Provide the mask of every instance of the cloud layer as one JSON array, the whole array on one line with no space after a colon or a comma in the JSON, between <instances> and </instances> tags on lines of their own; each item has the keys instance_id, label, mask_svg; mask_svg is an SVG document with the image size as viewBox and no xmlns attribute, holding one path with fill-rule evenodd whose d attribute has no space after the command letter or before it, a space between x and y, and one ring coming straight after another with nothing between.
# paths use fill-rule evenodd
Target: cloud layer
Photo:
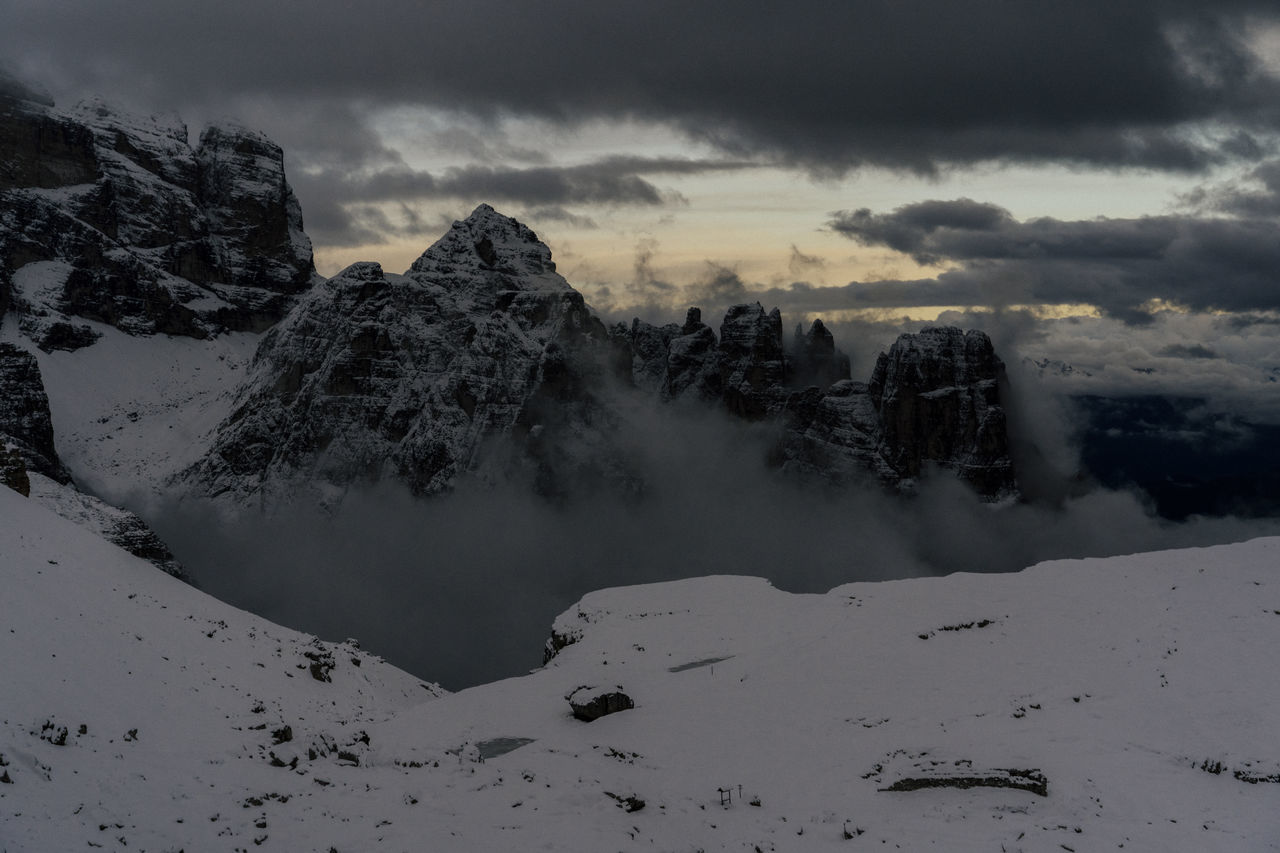
<instances>
[{"instance_id":1,"label":"cloud layer","mask_svg":"<svg viewBox=\"0 0 1280 853\"><path fill-rule=\"evenodd\" d=\"M927 283L878 282L846 288L850 303L916 305L991 305L1076 303L1096 306L1107 314L1136 322L1149 322L1153 300L1196 311L1251 311L1280 309L1277 273L1280 269L1280 223L1269 217L1208 217L1189 214L1076 221L1043 218L1020 222L995 205L962 199L916 203L880 215L866 209L840 212L830 221L831 228L865 246L885 246L926 265L955 264L956 268ZM1263 206L1261 192L1219 197L1222 206Z\"/></svg>"},{"instance_id":2,"label":"cloud layer","mask_svg":"<svg viewBox=\"0 0 1280 853\"><path fill-rule=\"evenodd\" d=\"M565 0L520 5L490 0L425 7L397 2L256 3L240 0L190 7L152 0L92 5L68 0L6 0L0 49L22 72L48 79L53 89L96 88L135 93L153 103L218 105L260 99L279 104L355 103L373 107L425 106L481 116L527 115L564 123L626 118L669 123L726 151L765 155L822 171L874 163L922 171L985 160L1063 162L1190 170L1255 152L1280 121L1276 81L1251 47L1250 28L1275 19L1275 4L1261 0L1220 0L1212 9L1186 0L1013 4L991 0L833 4L809 0L780 7L762 2L594 4Z\"/></svg>"}]
</instances>

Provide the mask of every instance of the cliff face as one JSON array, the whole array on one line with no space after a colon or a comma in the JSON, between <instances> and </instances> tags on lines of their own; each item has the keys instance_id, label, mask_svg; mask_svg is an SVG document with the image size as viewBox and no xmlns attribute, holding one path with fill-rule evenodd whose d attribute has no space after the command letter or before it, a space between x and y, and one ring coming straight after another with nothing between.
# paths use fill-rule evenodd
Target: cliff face
<instances>
[{"instance_id":1,"label":"cliff face","mask_svg":"<svg viewBox=\"0 0 1280 853\"><path fill-rule=\"evenodd\" d=\"M927 462L936 462L954 470L984 494L1012 489L1015 477L1009 455L1005 412L1000 402L1000 386L1005 370L986 335L976 331L965 333L955 328L927 328L917 335L900 337L888 352L879 357L867 390L878 412L881 429L881 450L893 468L905 476L917 476Z\"/></svg>"},{"instance_id":2,"label":"cliff face","mask_svg":"<svg viewBox=\"0 0 1280 853\"><path fill-rule=\"evenodd\" d=\"M92 344L97 334L77 319L97 320L132 334L166 333L200 338L226 330L262 330L281 318L299 293L315 281L310 242L303 232L300 209L284 177L282 149L259 134L242 128L214 127L204 133L197 148L189 146L186 127L175 119L129 116L93 100L64 112L12 89L0 91L0 312L16 311L23 332L45 350L73 349Z\"/></svg>"},{"instance_id":3,"label":"cliff face","mask_svg":"<svg viewBox=\"0 0 1280 853\"><path fill-rule=\"evenodd\" d=\"M26 472L34 471L61 483L69 483L72 479L59 458L54 445L54 433L48 400L36 360L31 354L7 343L0 343L0 441L4 441L10 460L6 469L14 472L10 476L16 482L28 480Z\"/></svg>"}]
</instances>

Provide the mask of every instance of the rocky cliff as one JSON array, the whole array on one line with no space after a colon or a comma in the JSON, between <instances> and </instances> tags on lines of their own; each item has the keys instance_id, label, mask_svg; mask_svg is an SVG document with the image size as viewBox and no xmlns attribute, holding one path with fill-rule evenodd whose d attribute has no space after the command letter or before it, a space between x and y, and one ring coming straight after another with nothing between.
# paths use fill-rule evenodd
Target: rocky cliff
<instances>
[{"instance_id":1,"label":"rocky cliff","mask_svg":"<svg viewBox=\"0 0 1280 853\"><path fill-rule=\"evenodd\" d=\"M0 86L0 313L16 311L22 331L43 349L74 349L91 344L98 335L81 319L106 323L132 334L161 333L205 337L226 330L263 330L286 314L294 297L315 281L310 242L302 229L301 210L285 179L282 150L260 134L238 127L214 127L204 132L196 148L189 145L187 127L174 118L129 116L95 100L63 112L17 86Z\"/></svg>"},{"instance_id":2,"label":"rocky cliff","mask_svg":"<svg viewBox=\"0 0 1280 853\"><path fill-rule=\"evenodd\" d=\"M201 494L259 498L269 504L308 485L330 499L352 484L394 479L423 495L448 490L466 473L492 479L524 476L542 495L561 495L601 486L632 492L643 490L645 473L625 428L629 410L668 403L721 409L733 417L772 424L778 437L770 462L787 472L842 483L871 478L896 486L911 482L931 463L951 469L989 498L1011 494L1015 487L999 400L1000 363L985 335L950 329L903 337L883 358L870 384L849 381L849 362L819 320L785 347L781 314L755 303L730 307L717 335L694 307L683 325L654 326L638 320L606 330L555 268L548 248L525 226L483 204L424 253L403 276L387 273L374 263L355 264L305 295L292 313L266 334L233 412L217 429L210 453L180 478Z\"/></svg>"},{"instance_id":3,"label":"rocky cliff","mask_svg":"<svg viewBox=\"0 0 1280 853\"><path fill-rule=\"evenodd\" d=\"M889 486L910 485L930 464L951 470L989 499L1016 494L1016 479L1010 455L1000 388L1005 370L985 333L948 328L927 328L917 334L902 335L878 360L869 384L850 381L850 363L820 319L807 332L797 327L790 350L784 350L781 315L756 303L730 307L720 328L719 340L700 320L699 309L691 309L684 327L652 327L639 321L612 329L613 340L632 355L620 361L635 388L658 390L663 399L692 398L715 401L732 415L751 420L775 419L780 428L771 463L799 476L843 484L867 478L868 472Z\"/></svg>"}]
</instances>

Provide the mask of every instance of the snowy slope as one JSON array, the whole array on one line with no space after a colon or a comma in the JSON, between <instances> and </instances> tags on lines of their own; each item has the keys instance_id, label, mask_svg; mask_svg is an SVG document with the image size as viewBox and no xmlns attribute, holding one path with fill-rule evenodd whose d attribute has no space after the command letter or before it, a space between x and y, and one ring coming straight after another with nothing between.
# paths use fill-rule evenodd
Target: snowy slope
<instances>
[{"instance_id":1,"label":"snowy slope","mask_svg":"<svg viewBox=\"0 0 1280 853\"><path fill-rule=\"evenodd\" d=\"M10 784L0 784L0 850L142 849L413 850L1107 850L1279 850L1280 693L1272 658L1280 636L1280 539L1101 560L1049 563L1012 575L978 575L843 586L825 595L783 594L759 579L722 576L594 592L556 622L561 651L540 671L436 699L415 680L345 646L312 646L307 638L219 604L6 490L0 489L3 655L0 668L0 750ZM571 717L565 695L584 685L627 692L636 707L586 724ZM311 678L309 656L333 654L332 684Z\"/></svg>"},{"instance_id":2,"label":"snowy slope","mask_svg":"<svg viewBox=\"0 0 1280 853\"><path fill-rule=\"evenodd\" d=\"M361 753L360 729L441 692L347 644L325 644L223 605L7 489L0 489L0 568L4 590L0 674L0 755L0 851L55 851L100 846L110 849L227 849L251 846L260 814L241 803L271 793L291 770L272 766L272 752L284 762L315 749L314 776L332 770L339 750ZM299 803L304 814L315 806Z\"/></svg>"},{"instance_id":3,"label":"snowy slope","mask_svg":"<svg viewBox=\"0 0 1280 853\"><path fill-rule=\"evenodd\" d=\"M19 332L15 319L8 316L0 327L0 338L34 354L48 395L58 453L80 483L111 499L121 500L133 493L158 490L170 475L192 463L207 450L210 432L230 411L230 405L260 337L250 333L231 333L204 340L166 335L135 337L101 323L87 322L100 336L94 346L73 351L43 352Z\"/></svg>"}]
</instances>

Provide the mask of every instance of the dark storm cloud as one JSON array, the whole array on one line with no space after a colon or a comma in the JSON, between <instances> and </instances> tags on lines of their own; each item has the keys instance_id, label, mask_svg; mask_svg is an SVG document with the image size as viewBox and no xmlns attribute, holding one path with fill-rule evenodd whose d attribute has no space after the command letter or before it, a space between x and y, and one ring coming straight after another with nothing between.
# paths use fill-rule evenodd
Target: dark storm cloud
<instances>
[{"instance_id":1,"label":"dark storm cloud","mask_svg":"<svg viewBox=\"0 0 1280 853\"><path fill-rule=\"evenodd\" d=\"M1214 350L1201 344L1188 345L1184 344L1171 344L1162 348L1157 354L1162 356L1187 359L1218 359L1222 356Z\"/></svg>"},{"instance_id":2,"label":"dark storm cloud","mask_svg":"<svg viewBox=\"0 0 1280 853\"><path fill-rule=\"evenodd\" d=\"M1242 179L1219 185L1199 188L1185 195L1181 201L1192 209L1203 212L1232 214L1243 217L1280 217L1280 158L1264 161L1253 169Z\"/></svg>"},{"instance_id":3,"label":"dark storm cloud","mask_svg":"<svg viewBox=\"0 0 1280 853\"><path fill-rule=\"evenodd\" d=\"M703 161L683 159L654 159L635 157L612 157L581 165L514 168L505 166L475 165L447 169L439 175L403 167L384 169L363 177L339 173L324 176L343 197L363 201L452 198L481 198L541 205L576 203L623 205L660 205L681 201L678 196L661 190L641 175L650 174L692 174L750 168L755 164L738 161Z\"/></svg>"},{"instance_id":4,"label":"dark storm cloud","mask_svg":"<svg viewBox=\"0 0 1280 853\"><path fill-rule=\"evenodd\" d=\"M170 107L237 104L256 99L279 105L337 100L368 106L426 105L488 118L526 114L564 123L625 118L664 122L732 151L765 155L825 172L873 163L928 172L942 166L988 160L1080 163L1195 171L1225 158L1256 155L1280 123L1277 80L1264 74L1246 39L1248 21L1276 18L1273 0L1221 0L1211 7L1191 0L1086 1L1050 4L944 0L777 4L760 2L599 4L567 0L522 5L493 0L429 6L391 2L260 3L241 0L195 5L149 0L104 4L52 0L5 0L0 49L21 72L63 92L96 90ZM1192 125L1218 128L1210 135L1189 132Z\"/></svg>"},{"instance_id":5,"label":"dark storm cloud","mask_svg":"<svg viewBox=\"0 0 1280 853\"><path fill-rule=\"evenodd\" d=\"M345 246L380 242L388 235L421 236L437 226L433 221L426 230L397 228L383 215L388 231L381 231L370 211L375 204L398 201L409 212L415 202L444 199L472 200L481 198L498 203L514 203L548 212L551 218L580 225L591 220L567 212L568 205L655 206L684 204L681 195L660 188L642 175L692 174L750 169L757 164L736 160L699 160L674 158L611 157L580 165L518 167L478 164L446 169L438 174L410 168L399 162L363 173L342 167L300 173L292 179L296 190L308 202L307 211L320 211L318 216L308 213L306 226L324 244Z\"/></svg>"},{"instance_id":6,"label":"dark storm cloud","mask_svg":"<svg viewBox=\"0 0 1280 853\"><path fill-rule=\"evenodd\" d=\"M1149 320L1148 302L1159 299L1193 310L1258 311L1280 309L1280 223L1268 218L1207 218L1188 215L1073 221L1043 218L1019 222L1002 208L965 199L911 204L881 215L865 209L836 213L829 226L865 246L885 246L904 253L923 264L955 263L956 267L929 281L855 284L822 295L828 298L843 295L850 300L844 307L874 307L897 301L897 305L1085 303L1132 322Z\"/></svg>"}]
</instances>

